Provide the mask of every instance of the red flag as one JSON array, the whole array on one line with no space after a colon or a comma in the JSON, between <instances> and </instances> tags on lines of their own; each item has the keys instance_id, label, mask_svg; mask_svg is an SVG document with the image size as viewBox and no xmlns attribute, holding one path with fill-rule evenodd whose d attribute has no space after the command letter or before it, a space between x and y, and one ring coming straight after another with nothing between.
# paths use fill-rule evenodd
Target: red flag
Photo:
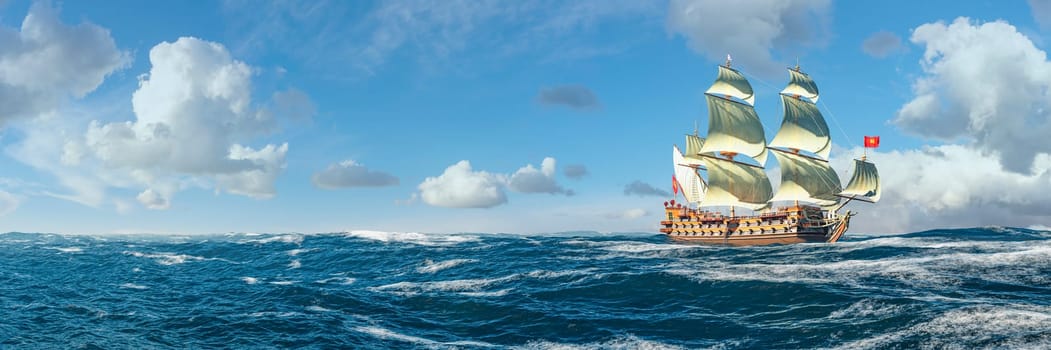
<instances>
[{"instance_id":1,"label":"red flag","mask_svg":"<svg viewBox=\"0 0 1051 350\"><path fill-rule=\"evenodd\" d=\"M672 183L673 195L677 195L677 194L679 190L679 186L676 178L674 174L672 177Z\"/></svg>"},{"instance_id":2,"label":"red flag","mask_svg":"<svg viewBox=\"0 0 1051 350\"><path fill-rule=\"evenodd\" d=\"M880 141L880 137L878 136L864 136L864 147L867 148L877 148L879 145Z\"/></svg>"}]
</instances>

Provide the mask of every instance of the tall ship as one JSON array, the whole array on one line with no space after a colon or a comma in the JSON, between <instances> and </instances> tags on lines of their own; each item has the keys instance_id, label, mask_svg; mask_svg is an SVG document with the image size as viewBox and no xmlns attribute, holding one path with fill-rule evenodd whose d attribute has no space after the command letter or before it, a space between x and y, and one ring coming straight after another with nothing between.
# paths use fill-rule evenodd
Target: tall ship
<instances>
[{"instance_id":1,"label":"tall ship","mask_svg":"<svg viewBox=\"0 0 1051 350\"><path fill-rule=\"evenodd\" d=\"M703 138L694 127L694 133L686 135L685 152L673 145L673 193L682 192L684 202L678 203L673 199L664 203L665 214L659 231L676 240L738 245L785 244L811 242L837 242L848 229L851 217L857 213L842 208L851 201L876 202L880 199L880 183L876 166L864 156L854 160L853 174L845 188L828 161L832 145L829 129L816 104L820 94L814 80L797 66L789 69L789 82L779 95L783 105L783 120L772 140L767 142L763 126L754 108L755 95L749 82L741 72L732 68L729 56L725 64L719 66L716 80L705 93L708 110L708 132ZM775 193L765 170L770 154L780 167L780 185ZM878 137L865 136L865 148L878 146Z\"/></svg>"}]
</instances>

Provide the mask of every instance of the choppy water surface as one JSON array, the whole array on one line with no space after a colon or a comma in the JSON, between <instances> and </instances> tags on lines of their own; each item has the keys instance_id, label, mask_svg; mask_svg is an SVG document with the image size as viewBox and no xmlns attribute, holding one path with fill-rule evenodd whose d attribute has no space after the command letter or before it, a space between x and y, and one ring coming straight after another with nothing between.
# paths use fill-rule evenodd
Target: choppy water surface
<instances>
[{"instance_id":1,"label":"choppy water surface","mask_svg":"<svg viewBox=\"0 0 1051 350\"><path fill-rule=\"evenodd\" d=\"M435 235L410 233L361 232L311 235L230 235L175 237L96 237L14 233L0 234L0 348L267 348L271 347L430 348L845 348L1051 348L1051 232L993 228L933 231L895 236L848 236L840 243L741 248L676 244L653 234L521 236L486 234Z\"/></svg>"}]
</instances>

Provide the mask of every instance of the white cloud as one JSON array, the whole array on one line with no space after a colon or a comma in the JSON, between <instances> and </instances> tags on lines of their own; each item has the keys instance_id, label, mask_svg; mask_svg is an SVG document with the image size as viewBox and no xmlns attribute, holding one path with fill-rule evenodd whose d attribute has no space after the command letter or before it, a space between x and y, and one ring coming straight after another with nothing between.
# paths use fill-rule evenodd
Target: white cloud
<instances>
[{"instance_id":1,"label":"white cloud","mask_svg":"<svg viewBox=\"0 0 1051 350\"><path fill-rule=\"evenodd\" d=\"M24 124L26 138L8 150L15 158L34 167L54 174L61 184L74 193L52 195L95 207L108 202L107 188L114 187L141 191L136 199L149 209L166 209L177 192L190 187L211 187L231 193L258 198L269 198L275 194L274 183L284 168L288 144L270 144L256 149L242 143L276 130L276 117L288 117L254 105L251 99L254 69L232 57L222 44L184 37L172 43L162 42L150 50L151 72L140 77L139 87L131 97L135 120L109 123L91 121L85 130L76 125L74 116L59 115ZM293 91L289 95L296 104L310 101L301 93ZM111 200L117 207L126 207L126 202L119 198ZM266 105L281 106L284 102L278 101Z\"/></svg>"},{"instance_id":2,"label":"white cloud","mask_svg":"<svg viewBox=\"0 0 1051 350\"><path fill-rule=\"evenodd\" d=\"M160 210L169 208L170 204L168 200L156 192L151 189L146 189L139 194L136 198L141 204L150 209Z\"/></svg>"},{"instance_id":3,"label":"white cloud","mask_svg":"<svg viewBox=\"0 0 1051 350\"><path fill-rule=\"evenodd\" d=\"M18 196L12 194L8 192L0 190L0 218L14 211L18 208L21 203L22 199Z\"/></svg>"},{"instance_id":4,"label":"white cloud","mask_svg":"<svg viewBox=\"0 0 1051 350\"><path fill-rule=\"evenodd\" d=\"M1045 141L1051 133L1051 65L1044 51L1037 48L1030 39L1006 22L973 23L968 18L958 18L950 24L940 22L921 25L913 31L911 42L925 46L925 53L921 62L924 74L916 79L912 85L916 96L899 110L894 123L906 131L922 136L944 140L963 140L974 143L983 153L990 154L1009 171L1021 173L1033 173L1039 170L1032 165L1038 155L1051 153L1051 144Z\"/></svg>"},{"instance_id":5,"label":"white cloud","mask_svg":"<svg viewBox=\"0 0 1051 350\"><path fill-rule=\"evenodd\" d=\"M506 189L521 193L541 193L573 195L573 191L564 188L558 184L555 178L556 170L556 159L547 156L542 162L540 170L529 164L510 175L473 170L469 161L463 160L447 168L443 174L437 177L428 177L419 186L419 197L426 203L433 206L464 208L488 208L507 203Z\"/></svg>"},{"instance_id":6,"label":"white cloud","mask_svg":"<svg viewBox=\"0 0 1051 350\"><path fill-rule=\"evenodd\" d=\"M882 198L878 204L850 204L860 213L852 222L852 231L881 233L900 232L911 232L924 229L950 227L969 227L995 225L1023 227L1051 222L1051 197L1044 194L1051 185L1051 156L1040 155L1034 165L1041 170L1031 175L1011 172L1002 167L994 156L965 145L927 146L919 150L880 152L869 151L869 159L877 165L881 178ZM849 181L852 166L850 157L833 157L833 168L840 170L843 182ZM854 149L845 154L860 154L862 149Z\"/></svg>"},{"instance_id":7,"label":"white cloud","mask_svg":"<svg viewBox=\"0 0 1051 350\"><path fill-rule=\"evenodd\" d=\"M0 27L0 127L15 118L30 118L54 110L67 98L80 98L95 90L107 76L131 63L129 55L117 49L116 45L108 30L88 22L69 27L61 22L57 11L49 6L47 2L38 2L33 4L19 29Z\"/></svg>"},{"instance_id":8,"label":"white cloud","mask_svg":"<svg viewBox=\"0 0 1051 350\"><path fill-rule=\"evenodd\" d=\"M379 171L371 170L360 164L358 164L352 160L346 160L337 164L333 164L324 170L316 173L312 177L312 181L315 186L326 189L334 189L356 187L372 187L393 186L399 184L399 179L391 174Z\"/></svg>"},{"instance_id":9,"label":"white cloud","mask_svg":"<svg viewBox=\"0 0 1051 350\"><path fill-rule=\"evenodd\" d=\"M659 189L651 185L638 180L626 185L623 191L624 195L646 196L669 197L672 195L667 191Z\"/></svg>"},{"instance_id":10,"label":"white cloud","mask_svg":"<svg viewBox=\"0 0 1051 350\"><path fill-rule=\"evenodd\" d=\"M511 190L522 193L539 193L560 194L573 195L572 190L567 190L558 184L555 178L556 170L556 159L547 156L542 162L539 170L529 164L519 169L510 177L508 185Z\"/></svg>"},{"instance_id":11,"label":"white cloud","mask_svg":"<svg viewBox=\"0 0 1051 350\"><path fill-rule=\"evenodd\" d=\"M428 177L418 187L421 199L426 203L434 206L460 208L488 208L507 203L507 198L502 186L507 182L505 176L481 171L473 171L469 161L463 160L446 169L439 177Z\"/></svg>"},{"instance_id":12,"label":"white cloud","mask_svg":"<svg viewBox=\"0 0 1051 350\"><path fill-rule=\"evenodd\" d=\"M795 50L823 45L828 35L828 20L831 4L829 0L769 0L728 2L723 0L671 0L668 10L667 27L673 33L683 35L687 40L690 47L710 60L722 63L728 53L739 63L754 73L764 76L776 76L782 73L786 64L781 62L781 58L774 55L773 51L798 54Z\"/></svg>"}]
</instances>

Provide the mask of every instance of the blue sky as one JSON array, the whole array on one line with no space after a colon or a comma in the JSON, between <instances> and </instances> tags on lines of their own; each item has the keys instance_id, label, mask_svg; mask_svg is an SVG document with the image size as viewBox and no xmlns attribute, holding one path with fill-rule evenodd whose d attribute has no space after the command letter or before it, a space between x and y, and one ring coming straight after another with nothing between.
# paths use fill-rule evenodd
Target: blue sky
<instances>
[{"instance_id":1,"label":"blue sky","mask_svg":"<svg viewBox=\"0 0 1051 350\"><path fill-rule=\"evenodd\" d=\"M854 232L901 232L939 227L1000 225L1030 227L1051 226L1051 197L1040 193L1051 185L1051 147L1042 137L1051 132L1051 72L1043 37L1051 28L1051 6L1043 1L953 1L863 3L810 0L776 1L544 1L513 3L499 1L277 2L225 1L158 4L133 1L85 2L36 2L0 0L0 104L0 231L87 233L329 232L355 229L438 232L654 231L670 184L669 144L679 144L697 121L706 130L704 94L727 52L757 90L757 109L770 138L782 118L777 93L788 80L784 68L797 62L817 81L834 140L833 164L845 180L863 135L881 135L881 148L871 155L885 179L883 202L874 206L855 206Z\"/></svg>"}]
</instances>

